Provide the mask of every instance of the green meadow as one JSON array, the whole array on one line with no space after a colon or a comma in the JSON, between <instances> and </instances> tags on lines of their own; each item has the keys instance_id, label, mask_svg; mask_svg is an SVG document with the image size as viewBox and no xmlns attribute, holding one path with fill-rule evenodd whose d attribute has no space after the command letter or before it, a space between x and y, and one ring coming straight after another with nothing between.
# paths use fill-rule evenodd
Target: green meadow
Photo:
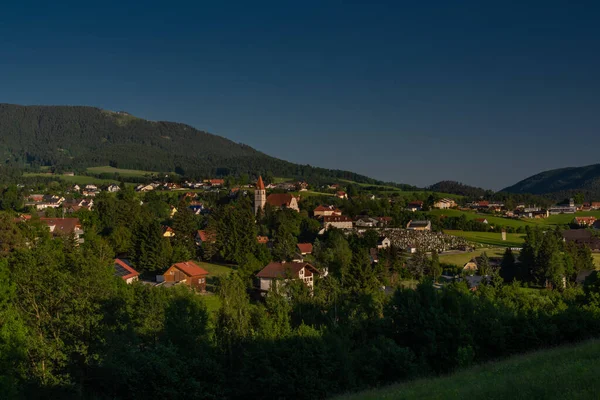
<instances>
[{"instance_id":1,"label":"green meadow","mask_svg":"<svg viewBox=\"0 0 600 400\"><path fill-rule=\"evenodd\" d=\"M425 399L438 400L484 399L489 400L528 400L532 399L579 400L594 400L600 398L600 382L598 378L600 355L600 340L594 340L575 345L544 350L524 355L516 356L505 360L472 367L447 376L416 380L404 383L334 398L338 400L421 400Z\"/></svg>"}]
</instances>

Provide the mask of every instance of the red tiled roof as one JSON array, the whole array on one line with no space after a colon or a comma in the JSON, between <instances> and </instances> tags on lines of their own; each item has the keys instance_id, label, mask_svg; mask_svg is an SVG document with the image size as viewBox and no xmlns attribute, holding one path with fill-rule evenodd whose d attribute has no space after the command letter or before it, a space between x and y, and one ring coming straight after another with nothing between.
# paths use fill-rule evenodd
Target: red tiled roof
<instances>
[{"instance_id":1,"label":"red tiled roof","mask_svg":"<svg viewBox=\"0 0 600 400\"><path fill-rule=\"evenodd\" d=\"M484 223L483 222L487 220L484 218L476 218L475 221L478 222Z\"/></svg>"},{"instance_id":2,"label":"red tiled roof","mask_svg":"<svg viewBox=\"0 0 600 400\"><path fill-rule=\"evenodd\" d=\"M126 280L134 277L139 276L139 273L136 271L130 266L122 260L118 258L114 260L114 264L120 266L129 272L129 274L124 276L121 276L123 280Z\"/></svg>"},{"instance_id":3,"label":"red tiled roof","mask_svg":"<svg viewBox=\"0 0 600 400\"><path fill-rule=\"evenodd\" d=\"M224 179L210 179L209 181L211 185L223 185L224 183Z\"/></svg>"},{"instance_id":4,"label":"red tiled roof","mask_svg":"<svg viewBox=\"0 0 600 400\"><path fill-rule=\"evenodd\" d=\"M319 274L318 270L315 267L308 263L298 262L283 263L279 262L272 262L255 275L260 278L285 278L289 275L294 278L298 277L299 272L303 267L309 270L313 273Z\"/></svg>"},{"instance_id":5,"label":"red tiled roof","mask_svg":"<svg viewBox=\"0 0 600 400\"><path fill-rule=\"evenodd\" d=\"M205 242L206 241L212 240L213 243L215 241L214 236L214 235L204 230L198 230L197 233L197 235L201 241Z\"/></svg>"},{"instance_id":6,"label":"red tiled roof","mask_svg":"<svg viewBox=\"0 0 600 400\"><path fill-rule=\"evenodd\" d=\"M178 269L188 276L193 277L193 276L206 275L209 273L205 270L192 261L185 261L187 262L182 262L174 264L170 267L174 267Z\"/></svg>"},{"instance_id":7,"label":"red tiled roof","mask_svg":"<svg viewBox=\"0 0 600 400\"><path fill-rule=\"evenodd\" d=\"M291 194L285 193L273 193L268 196L267 197L267 203L275 207L281 207L285 206L288 207L291 203L293 197Z\"/></svg>"},{"instance_id":8,"label":"red tiled roof","mask_svg":"<svg viewBox=\"0 0 600 400\"><path fill-rule=\"evenodd\" d=\"M72 234L76 229L81 227L81 224L78 218L49 218L43 217L39 220L44 223L50 227L54 226L53 234L60 234L67 233Z\"/></svg>"},{"instance_id":9,"label":"red tiled roof","mask_svg":"<svg viewBox=\"0 0 600 400\"><path fill-rule=\"evenodd\" d=\"M308 254L312 253L313 247L314 246L310 243L298 243L297 246L299 250L302 254Z\"/></svg>"},{"instance_id":10,"label":"red tiled roof","mask_svg":"<svg viewBox=\"0 0 600 400\"><path fill-rule=\"evenodd\" d=\"M314 209L314 212L322 212L329 211L338 212L342 212L337 207L333 206L328 206L320 205Z\"/></svg>"},{"instance_id":11,"label":"red tiled roof","mask_svg":"<svg viewBox=\"0 0 600 400\"><path fill-rule=\"evenodd\" d=\"M407 204L410 206L421 206L423 205L423 201L412 201Z\"/></svg>"},{"instance_id":12,"label":"red tiled roof","mask_svg":"<svg viewBox=\"0 0 600 400\"><path fill-rule=\"evenodd\" d=\"M256 187L260 190L265 190L265 186L261 176L259 176Z\"/></svg>"}]
</instances>

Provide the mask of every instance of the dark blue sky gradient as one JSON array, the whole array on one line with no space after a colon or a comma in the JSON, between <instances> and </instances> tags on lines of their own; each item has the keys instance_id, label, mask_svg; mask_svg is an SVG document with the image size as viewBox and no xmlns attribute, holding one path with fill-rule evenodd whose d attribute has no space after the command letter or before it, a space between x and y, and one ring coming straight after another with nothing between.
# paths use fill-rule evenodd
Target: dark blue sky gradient
<instances>
[{"instance_id":1,"label":"dark blue sky gradient","mask_svg":"<svg viewBox=\"0 0 600 400\"><path fill-rule=\"evenodd\" d=\"M143 118L184 122L290 161L359 172L381 179L426 186L446 178L497 190L544 169L600 163L600 6L595 2L493 2L470 1L390 2L307 1L297 2L99 2L94 6L78 2L21 2L0 5L0 102L23 104L77 104L126 111Z\"/></svg>"}]
</instances>

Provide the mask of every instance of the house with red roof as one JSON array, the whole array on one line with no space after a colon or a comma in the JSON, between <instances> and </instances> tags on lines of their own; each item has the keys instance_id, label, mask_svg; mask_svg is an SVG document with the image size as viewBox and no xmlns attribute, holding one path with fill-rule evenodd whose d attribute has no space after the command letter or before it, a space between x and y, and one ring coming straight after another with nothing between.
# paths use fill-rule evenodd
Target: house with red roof
<instances>
[{"instance_id":1,"label":"house with red roof","mask_svg":"<svg viewBox=\"0 0 600 400\"><path fill-rule=\"evenodd\" d=\"M122 259L116 258L114 261L115 276L122 278L128 285L138 280L139 274L137 271L135 271L127 261Z\"/></svg>"},{"instance_id":2,"label":"house with red roof","mask_svg":"<svg viewBox=\"0 0 600 400\"><path fill-rule=\"evenodd\" d=\"M261 291L265 292L270 290L277 285L294 280L300 280L312 290L314 283L314 277L320 275L320 273L315 267L308 263L302 262L271 262L256 275L258 282L258 287Z\"/></svg>"},{"instance_id":3,"label":"house with red roof","mask_svg":"<svg viewBox=\"0 0 600 400\"><path fill-rule=\"evenodd\" d=\"M348 197L346 192L342 191L337 191L336 193L336 197L340 198L341 199L347 199Z\"/></svg>"},{"instance_id":4,"label":"house with red roof","mask_svg":"<svg viewBox=\"0 0 600 400\"><path fill-rule=\"evenodd\" d=\"M488 224L488 220L485 218L475 218L477 219L473 219L477 222L484 224Z\"/></svg>"},{"instance_id":5,"label":"house with red roof","mask_svg":"<svg viewBox=\"0 0 600 400\"><path fill-rule=\"evenodd\" d=\"M162 236L168 238L174 237L175 236L175 232L174 231L171 227L167 226L162 226Z\"/></svg>"},{"instance_id":6,"label":"house with red roof","mask_svg":"<svg viewBox=\"0 0 600 400\"><path fill-rule=\"evenodd\" d=\"M406 209L413 212L420 211L422 210L424 202L422 201L412 201L408 203Z\"/></svg>"},{"instance_id":7,"label":"house with red roof","mask_svg":"<svg viewBox=\"0 0 600 400\"><path fill-rule=\"evenodd\" d=\"M291 194L287 193L272 193L266 197L266 202L270 205L275 208L286 208L294 210L299 212L298 199Z\"/></svg>"},{"instance_id":8,"label":"house with red roof","mask_svg":"<svg viewBox=\"0 0 600 400\"><path fill-rule=\"evenodd\" d=\"M597 219L595 217L591 216L585 216L581 217L575 217L573 222L578 225L582 227L591 226L595 223Z\"/></svg>"},{"instance_id":9,"label":"house with red roof","mask_svg":"<svg viewBox=\"0 0 600 400\"><path fill-rule=\"evenodd\" d=\"M303 255L312 254L313 246L311 243L298 243L297 245L297 249L300 254Z\"/></svg>"},{"instance_id":10,"label":"house with red roof","mask_svg":"<svg viewBox=\"0 0 600 400\"><path fill-rule=\"evenodd\" d=\"M346 216L337 216L331 215L333 216L323 216L323 228L326 230L332 227L339 229L353 229L353 221L350 217Z\"/></svg>"},{"instance_id":11,"label":"house with red roof","mask_svg":"<svg viewBox=\"0 0 600 400\"><path fill-rule=\"evenodd\" d=\"M257 243L262 244L268 244L269 240L270 239L266 236L257 236Z\"/></svg>"},{"instance_id":12,"label":"house with red roof","mask_svg":"<svg viewBox=\"0 0 600 400\"><path fill-rule=\"evenodd\" d=\"M215 243L216 241L215 235L208 232L204 230L198 230L196 233L195 238L195 242L197 246L201 246L203 242L211 243Z\"/></svg>"},{"instance_id":13,"label":"house with red roof","mask_svg":"<svg viewBox=\"0 0 600 400\"><path fill-rule=\"evenodd\" d=\"M339 216L342 215L342 211L336 207L332 205L320 205L314 209L313 214L316 217L330 216L335 215Z\"/></svg>"},{"instance_id":14,"label":"house with red roof","mask_svg":"<svg viewBox=\"0 0 600 400\"><path fill-rule=\"evenodd\" d=\"M193 261L182 262L173 264L163 275L165 282L168 282L184 284L196 290L204 292L206 289L206 278L209 273Z\"/></svg>"},{"instance_id":15,"label":"house with red roof","mask_svg":"<svg viewBox=\"0 0 600 400\"><path fill-rule=\"evenodd\" d=\"M213 187L219 187L224 185L225 183L224 179L211 179L207 182Z\"/></svg>"},{"instance_id":16,"label":"house with red roof","mask_svg":"<svg viewBox=\"0 0 600 400\"><path fill-rule=\"evenodd\" d=\"M39 219L43 223L47 225L51 233L55 237L63 237L72 236L77 243L82 243L85 241L82 237L84 233L80 220L77 218L49 218L43 217Z\"/></svg>"}]
</instances>

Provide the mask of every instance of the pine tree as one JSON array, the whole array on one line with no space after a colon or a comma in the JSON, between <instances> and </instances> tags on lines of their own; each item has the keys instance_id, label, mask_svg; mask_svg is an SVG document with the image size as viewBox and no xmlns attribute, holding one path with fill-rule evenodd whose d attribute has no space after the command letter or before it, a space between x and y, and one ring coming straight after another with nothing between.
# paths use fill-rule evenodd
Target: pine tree
<instances>
[{"instance_id":1,"label":"pine tree","mask_svg":"<svg viewBox=\"0 0 600 400\"><path fill-rule=\"evenodd\" d=\"M442 268L440 264L439 256L436 250L433 250L431 256L431 276L433 277L434 281L442 274Z\"/></svg>"}]
</instances>

